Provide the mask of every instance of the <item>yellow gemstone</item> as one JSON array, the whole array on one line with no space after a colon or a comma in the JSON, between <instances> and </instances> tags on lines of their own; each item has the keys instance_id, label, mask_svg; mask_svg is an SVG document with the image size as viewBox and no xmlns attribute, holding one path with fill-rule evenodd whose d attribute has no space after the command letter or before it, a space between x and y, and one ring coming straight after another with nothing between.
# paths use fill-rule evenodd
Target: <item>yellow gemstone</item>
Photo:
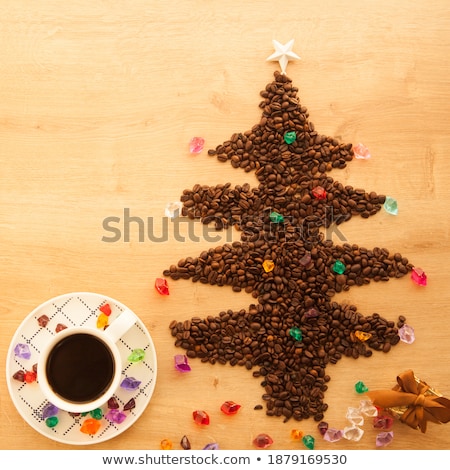
<instances>
[{"instance_id":1,"label":"yellow gemstone","mask_svg":"<svg viewBox=\"0 0 450 470\"><path fill-rule=\"evenodd\" d=\"M303 432L302 431L297 429L293 429L292 431L291 429L291 439L296 440L301 440L303 436Z\"/></svg>"},{"instance_id":2,"label":"yellow gemstone","mask_svg":"<svg viewBox=\"0 0 450 470\"><path fill-rule=\"evenodd\" d=\"M160 443L160 448L163 450L170 450L173 448L173 444L171 440L167 439L163 439Z\"/></svg>"},{"instance_id":3,"label":"yellow gemstone","mask_svg":"<svg viewBox=\"0 0 450 470\"><path fill-rule=\"evenodd\" d=\"M104 329L108 324L109 318L106 314L102 313L98 316L97 321L97 328L102 329Z\"/></svg>"},{"instance_id":4,"label":"yellow gemstone","mask_svg":"<svg viewBox=\"0 0 450 470\"><path fill-rule=\"evenodd\" d=\"M265 260L262 265L265 271L265 272L269 272L273 270L275 266L274 262L270 260Z\"/></svg>"},{"instance_id":5,"label":"yellow gemstone","mask_svg":"<svg viewBox=\"0 0 450 470\"><path fill-rule=\"evenodd\" d=\"M354 336L362 342L364 342L368 340L372 337L372 334L358 330L353 333L356 335Z\"/></svg>"}]
</instances>

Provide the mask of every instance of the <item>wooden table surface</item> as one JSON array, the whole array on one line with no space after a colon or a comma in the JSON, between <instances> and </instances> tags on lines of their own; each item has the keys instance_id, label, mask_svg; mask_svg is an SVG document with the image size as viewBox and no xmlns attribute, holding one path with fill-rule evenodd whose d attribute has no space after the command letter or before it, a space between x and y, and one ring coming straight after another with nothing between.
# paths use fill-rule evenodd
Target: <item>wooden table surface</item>
<instances>
[{"instance_id":1,"label":"wooden table surface","mask_svg":"<svg viewBox=\"0 0 450 470\"><path fill-rule=\"evenodd\" d=\"M272 80L279 63L265 61L273 51L272 40L295 41L294 50L302 60L290 62L287 70L318 131L346 143L362 142L371 150L371 160L355 160L330 176L344 183L397 198L400 207L397 217L382 211L369 219L353 218L340 229L346 241L370 248L377 246L401 253L428 273L429 286L419 288L408 278L351 289L334 300L355 305L366 315L376 312L392 320L403 314L417 333L414 344L400 343L387 354L376 352L370 359L344 359L326 369L332 378L325 399L329 406L324 419L333 427L345 427L347 406L357 406L360 398L352 386L361 379L370 389L393 387L397 374L410 369L446 396L450 396L450 348L448 314L450 299L449 217L450 137L448 130L450 91L450 14L447 0L379 2L285 0L282 4L268 1L112 1L2 0L0 7L0 242L1 248L0 357L0 449L74 449L41 436L24 421L15 408L6 387L5 366L8 347L19 324L39 304L59 294L82 291L95 292L118 299L139 314L153 338L158 355L158 379L151 403L134 426L113 439L90 447L98 449L159 449L161 439L172 439L175 449L185 433L196 450L215 440L222 449L253 449L252 440L258 433L268 433L275 440L272 449L302 449L302 444L292 440L289 432L295 428L316 436L316 449L375 449L375 431L367 421L361 441L330 444L320 439L315 420L285 422L254 410L265 390L246 368L207 364L192 360L192 373L181 375L173 369L173 356L178 352L168 327L170 322L247 307L254 300L247 294L184 280L169 282L170 296L160 296L154 288L155 279L180 259L240 237L238 232L221 232L218 243L186 236L181 242L169 227L161 241L139 240L138 222L129 226L129 241L125 237L125 213L154 223L154 233L164 233L164 209L167 203L178 200L183 190L199 184L256 184L255 174L237 170L208 156L207 151L239 132L247 131L260 120L259 93ZM430 424L425 435L396 421L391 449L450 449L450 425ZM191 412L198 407L210 411L211 425L202 429L193 422ZM112 236L103 225L107 217L119 217L120 241L102 241ZM204 136L207 145L200 155L190 155L187 144L192 136ZM221 414L218 407L227 399L243 405L234 418Z\"/></svg>"}]
</instances>

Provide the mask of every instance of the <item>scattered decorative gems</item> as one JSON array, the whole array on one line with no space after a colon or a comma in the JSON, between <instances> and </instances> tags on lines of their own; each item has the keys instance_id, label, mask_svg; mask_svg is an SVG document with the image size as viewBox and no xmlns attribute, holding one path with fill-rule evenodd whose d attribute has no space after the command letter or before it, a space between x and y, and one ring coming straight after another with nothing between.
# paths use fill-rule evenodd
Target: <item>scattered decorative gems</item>
<instances>
[{"instance_id":1,"label":"scattered decorative gems","mask_svg":"<svg viewBox=\"0 0 450 470\"><path fill-rule=\"evenodd\" d=\"M384 203L382 207L386 210L385 211L392 215L397 215L398 213L398 205L397 201L393 198L388 196L387 195Z\"/></svg>"},{"instance_id":2,"label":"scattered decorative gems","mask_svg":"<svg viewBox=\"0 0 450 470\"><path fill-rule=\"evenodd\" d=\"M47 427L52 428L56 426L58 424L59 420L57 416L52 416L45 419L45 423Z\"/></svg>"},{"instance_id":3,"label":"scattered decorative gems","mask_svg":"<svg viewBox=\"0 0 450 470\"><path fill-rule=\"evenodd\" d=\"M31 352L28 345L26 344L19 343L15 346L14 350L15 356L24 359L30 359L31 357Z\"/></svg>"},{"instance_id":4,"label":"scattered decorative gems","mask_svg":"<svg viewBox=\"0 0 450 470\"><path fill-rule=\"evenodd\" d=\"M394 435L395 434L391 431L387 432L385 432L379 433L376 437L376 446L378 447L382 447L386 446L392 442Z\"/></svg>"},{"instance_id":5,"label":"scattered decorative gems","mask_svg":"<svg viewBox=\"0 0 450 470\"><path fill-rule=\"evenodd\" d=\"M101 408L97 408L89 412L90 415L93 419L100 420L103 418L103 412Z\"/></svg>"},{"instance_id":6,"label":"scattered decorative gems","mask_svg":"<svg viewBox=\"0 0 450 470\"><path fill-rule=\"evenodd\" d=\"M292 144L296 139L297 138L296 133L295 131L287 131L284 135L284 140L287 145Z\"/></svg>"},{"instance_id":7,"label":"scattered decorative gems","mask_svg":"<svg viewBox=\"0 0 450 470\"><path fill-rule=\"evenodd\" d=\"M169 295L169 289L168 284L166 280L161 278L157 278L155 281L155 289L162 295Z\"/></svg>"},{"instance_id":8,"label":"scattered decorative gems","mask_svg":"<svg viewBox=\"0 0 450 470\"><path fill-rule=\"evenodd\" d=\"M306 266L310 264L311 262L311 257L310 253L305 253L305 255L301 258L300 258L299 262L302 266Z\"/></svg>"},{"instance_id":9,"label":"scattered decorative gems","mask_svg":"<svg viewBox=\"0 0 450 470\"><path fill-rule=\"evenodd\" d=\"M174 356L174 365L176 370L183 373L191 371L191 367L188 363L188 358L186 355L178 354Z\"/></svg>"},{"instance_id":10,"label":"scattered decorative gems","mask_svg":"<svg viewBox=\"0 0 450 470\"><path fill-rule=\"evenodd\" d=\"M145 352L143 349L137 348L138 349L133 349L131 353L128 357L127 360L131 362L136 363L142 361L145 357Z\"/></svg>"},{"instance_id":11,"label":"scattered decorative gems","mask_svg":"<svg viewBox=\"0 0 450 470\"><path fill-rule=\"evenodd\" d=\"M166 205L165 210L165 216L171 219L173 219L179 217L182 211L183 204L179 201L174 201L176 202L170 202Z\"/></svg>"},{"instance_id":12,"label":"scattered decorative gems","mask_svg":"<svg viewBox=\"0 0 450 470\"><path fill-rule=\"evenodd\" d=\"M133 398L131 398L124 406L123 410L125 411L129 411L135 408L136 406L135 399Z\"/></svg>"},{"instance_id":13,"label":"scattered decorative gems","mask_svg":"<svg viewBox=\"0 0 450 470\"><path fill-rule=\"evenodd\" d=\"M102 313L98 316L96 325L98 329L103 329L107 326L109 321L109 317L106 314Z\"/></svg>"},{"instance_id":14,"label":"scattered decorative gems","mask_svg":"<svg viewBox=\"0 0 450 470\"><path fill-rule=\"evenodd\" d=\"M39 326L45 328L47 325L49 321L49 317L46 315L41 315L37 320Z\"/></svg>"},{"instance_id":15,"label":"scattered decorative gems","mask_svg":"<svg viewBox=\"0 0 450 470\"><path fill-rule=\"evenodd\" d=\"M343 435L343 431L333 428L328 428L323 436L324 440L328 441L329 442L336 442L342 439Z\"/></svg>"},{"instance_id":16,"label":"scattered decorative gems","mask_svg":"<svg viewBox=\"0 0 450 470\"><path fill-rule=\"evenodd\" d=\"M127 377L121 382L120 386L124 389L129 391L133 391L137 389L141 383L141 381L137 380L133 377Z\"/></svg>"},{"instance_id":17,"label":"scattered decorative gems","mask_svg":"<svg viewBox=\"0 0 450 470\"><path fill-rule=\"evenodd\" d=\"M105 416L105 418L109 421L117 424L121 424L127 417L127 415L121 411L117 409L110 409Z\"/></svg>"},{"instance_id":18,"label":"scattered decorative gems","mask_svg":"<svg viewBox=\"0 0 450 470\"><path fill-rule=\"evenodd\" d=\"M242 406L238 404L233 401L225 401L221 406L221 408L220 408L222 412L228 415L233 415L237 413L241 407Z\"/></svg>"},{"instance_id":19,"label":"scattered decorative gems","mask_svg":"<svg viewBox=\"0 0 450 470\"><path fill-rule=\"evenodd\" d=\"M45 419L54 416L58 414L59 408L54 405L51 403L47 403L44 407L42 411L42 418Z\"/></svg>"},{"instance_id":20,"label":"scattered decorative gems","mask_svg":"<svg viewBox=\"0 0 450 470\"><path fill-rule=\"evenodd\" d=\"M367 392L369 390L366 386L362 381L358 381L355 385L355 390L358 394L362 394Z\"/></svg>"},{"instance_id":21,"label":"scattered decorative gems","mask_svg":"<svg viewBox=\"0 0 450 470\"><path fill-rule=\"evenodd\" d=\"M205 450L218 450L219 448L219 444L215 442L211 442L213 443L209 443L202 449Z\"/></svg>"},{"instance_id":22,"label":"scattered decorative gems","mask_svg":"<svg viewBox=\"0 0 450 470\"><path fill-rule=\"evenodd\" d=\"M274 262L271 260L265 260L262 264L263 268L265 272L269 272L273 270L275 266Z\"/></svg>"},{"instance_id":23,"label":"scattered decorative gems","mask_svg":"<svg viewBox=\"0 0 450 470\"><path fill-rule=\"evenodd\" d=\"M368 341L372 336L372 334L370 333L358 330L354 332L354 334L356 338L362 342Z\"/></svg>"},{"instance_id":24,"label":"scattered decorative gems","mask_svg":"<svg viewBox=\"0 0 450 470\"><path fill-rule=\"evenodd\" d=\"M160 446L161 450L169 450L173 449L173 444L171 440L169 439L163 439L162 441L161 439Z\"/></svg>"},{"instance_id":25,"label":"scattered decorative gems","mask_svg":"<svg viewBox=\"0 0 450 470\"><path fill-rule=\"evenodd\" d=\"M304 317L308 319L310 318L314 318L318 316L319 316L319 311L314 308L311 308L307 310L304 315L306 316Z\"/></svg>"},{"instance_id":26,"label":"scattered decorative gems","mask_svg":"<svg viewBox=\"0 0 450 470\"><path fill-rule=\"evenodd\" d=\"M181 438L180 444L182 448L182 449L186 450L190 450L191 448L191 444L187 436L185 435Z\"/></svg>"},{"instance_id":27,"label":"scattered decorative gems","mask_svg":"<svg viewBox=\"0 0 450 470\"><path fill-rule=\"evenodd\" d=\"M413 327L410 326L406 324L405 324L400 328L398 330L398 337L399 335L401 341L406 343L408 344L412 344L415 340L415 333Z\"/></svg>"},{"instance_id":28,"label":"scattered decorative gems","mask_svg":"<svg viewBox=\"0 0 450 470\"><path fill-rule=\"evenodd\" d=\"M353 425L354 426L345 427L343 431L342 437L348 440L355 441L355 442L359 441L362 437L364 433L362 429L357 426Z\"/></svg>"},{"instance_id":29,"label":"scattered decorative gems","mask_svg":"<svg viewBox=\"0 0 450 470\"><path fill-rule=\"evenodd\" d=\"M274 211L270 213L269 217L271 222L274 223L279 224L284 222L284 216L279 213L275 211Z\"/></svg>"},{"instance_id":30,"label":"scattered decorative gems","mask_svg":"<svg viewBox=\"0 0 450 470\"><path fill-rule=\"evenodd\" d=\"M81 432L86 434L93 435L97 433L101 426L101 422L98 420L92 418L88 418L83 422L81 427L80 430Z\"/></svg>"},{"instance_id":31,"label":"scattered decorative gems","mask_svg":"<svg viewBox=\"0 0 450 470\"><path fill-rule=\"evenodd\" d=\"M205 139L201 137L193 137L190 141L189 143L189 147L190 153L194 154L198 154L202 152L205 143Z\"/></svg>"},{"instance_id":32,"label":"scattered decorative gems","mask_svg":"<svg viewBox=\"0 0 450 470\"><path fill-rule=\"evenodd\" d=\"M291 439L296 440L300 440L302 439L304 434L303 433L301 430L296 429L292 429L290 435L291 435Z\"/></svg>"},{"instance_id":33,"label":"scattered decorative gems","mask_svg":"<svg viewBox=\"0 0 450 470\"><path fill-rule=\"evenodd\" d=\"M297 327L296 327L289 329L289 335L295 339L297 341L302 341L302 334L301 330Z\"/></svg>"},{"instance_id":34,"label":"scattered decorative gems","mask_svg":"<svg viewBox=\"0 0 450 470\"><path fill-rule=\"evenodd\" d=\"M313 195L316 199L323 200L327 198L327 194L325 189L321 186L318 186L314 188L313 187L312 192Z\"/></svg>"},{"instance_id":35,"label":"scattered decorative gems","mask_svg":"<svg viewBox=\"0 0 450 470\"><path fill-rule=\"evenodd\" d=\"M210 420L209 416L205 411L201 410L196 410L194 411L193 412L193 418L196 423L200 425L208 425L210 424Z\"/></svg>"},{"instance_id":36,"label":"scattered decorative gems","mask_svg":"<svg viewBox=\"0 0 450 470\"><path fill-rule=\"evenodd\" d=\"M110 316L112 312L110 305L107 303L98 308L100 311L107 316Z\"/></svg>"},{"instance_id":37,"label":"scattered decorative gems","mask_svg":"<svg viewBox=\"0 0 450 470\"><path fill-rule=\"evenodd\" d=\"M273 443L273 440L268 434L262 433L260 434L259 434L254 438L253 443L256 447L262 449L270 447Z\"/></svg>"},{"instance_id":38,"label":"scattered decorative gems","mask_svg":"<svg viewBox=\"0 0 450 470\"><path fill-rule=\"evenodd\" d=\"M418 267L414 267L411 272L411 278L413 282L420 286L426 286L427 284L427 276L425 272L420 268Z\"/></svg>"},{"instance_id":39,"label":"scattered decorative gems","mask_svg":"<svg viewBox=\"0 0 450 470\"><path fill-rule=\"evenodd\" d=\"M303 435L302 441L306 448L313 450L315 445L315 440L313 436L309 435L305 435L304 437Z\"/></svg>"},{"instance_id":40,"label":"scattered decorative gems","mask_svg":"<svg viewBox=\"0 0 450 470\"><path fill-rule=\"evenodd\" d=\"M332 267L332 270L337 274L342 274L345 272L346 268L345 264L339 260L336 260Z\"/></svg>"},{"instance_id":41,"label":"scattered decorative gems","mask_svg":"<svg viewBox=\"0 0 450 470\"><path fill-rule=\"evenodd\" d=\"M364 423L364 417L362 416L360 408L348 407L346 418L354 425L363 425Z\"/></svg>"},{"instance_id":42,"label":"scattered decorative gems","mask_svg":"<svg viewBox=\"0 0 450 470\"><path fill-rule=\"evenodd\" d=\"M328 422L322 421L318 423L318 427L319 433L323 436L327 430L329 426Z\"/></svg>"},{"instance_id":43,"label":"scattered decorative gems","mask_svg":"<svg viewBox=\"0 0 450 470\"><path fill-rule=\"evenodd\" d=\"M353 146L353 150L355 158L358 159L370 159L371 155L368 149L364 144L360 143L356 144L358 145Z\"/></svg>"}]
</instances>

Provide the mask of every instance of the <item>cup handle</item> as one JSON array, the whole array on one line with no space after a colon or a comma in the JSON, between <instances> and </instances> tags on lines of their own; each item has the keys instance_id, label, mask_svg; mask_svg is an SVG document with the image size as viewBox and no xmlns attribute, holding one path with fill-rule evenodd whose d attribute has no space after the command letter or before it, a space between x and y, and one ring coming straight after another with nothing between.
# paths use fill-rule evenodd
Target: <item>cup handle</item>
<instances>
[{"instance_id":1,"label":"cup handle","mask_svg":"<svg viewBox=\"0 0 450 470\"><path fill-rule=\"evenodd\" d=\"M125 309L103 332L115 343L133 326L134 326L138 318L130 309Z\"/></svg>"}]
</instances>

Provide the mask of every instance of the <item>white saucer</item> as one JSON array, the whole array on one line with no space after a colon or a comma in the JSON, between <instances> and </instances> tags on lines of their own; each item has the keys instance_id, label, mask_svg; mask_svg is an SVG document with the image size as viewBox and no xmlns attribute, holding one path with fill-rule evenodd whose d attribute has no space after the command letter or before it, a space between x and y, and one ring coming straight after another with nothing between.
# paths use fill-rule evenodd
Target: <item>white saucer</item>
<instances>
[{"instance_id":1,"label":"white saucer","mask_svg":"<svg viewBox=\"0 0 450 470\"><path fill-rule=\"evenodd\" d=\"M24 320L17 330L10 344L6 364L7 383L12 400L23 419L38 432L51 439L62 443L74 445L88 445L103 442L117 436L134 424L147 407L155 387L157 371L157 360L154 345L150 335L143 323L139 320L121 339L118 344L123 364L122 378L131 377L142 382L136 390L129 391L119 387L114 395L122 411L125 404L131 399L135 399L135 408L124 412L127 416L123 423L117 424L102 417L100 430L93 436L80 431L82 423L92 416L72 416L67 412L60 410L57 415L59 422L54 428L48 427L42 416L43 407L48 403L41 391L37 382L29 383L18 381L12 377L18 370L31 371L38 361L41 348L50 338L56 334L55 329L59 323L68 327L86 325L95 328L100 311L99 307L108 303L112 309L111 320L128 307L109 297L93 293L80 292L67 294L50 299L31 312ZM28 345L32 355L30 359L23 359L15 355L14 348L19 343ZM137 348L145 350L145 357L143 361L134 363L127 360L132 350ZM50 320L45 328L40 326L37 319L45 314ZM103 416L109 411L106 403L102 408Z\"/></svg>"}]
</instances>

